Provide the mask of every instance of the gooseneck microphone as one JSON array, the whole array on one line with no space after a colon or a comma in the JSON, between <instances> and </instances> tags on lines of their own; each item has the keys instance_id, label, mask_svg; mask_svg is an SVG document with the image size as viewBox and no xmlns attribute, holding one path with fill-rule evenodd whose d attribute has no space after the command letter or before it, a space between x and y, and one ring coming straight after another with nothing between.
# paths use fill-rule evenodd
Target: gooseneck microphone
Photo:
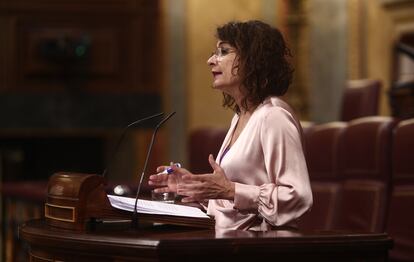
<instances>
[{"instance_id":1,"label":"gooseneck microphone","mask_svg":"<svg viewBox=\"0 0 414 262\"><path fill-rule=\"evenodd\" d=\"M149 145L142 173L139 181L137 190L136 195L134 207L133 215L131 223L132 223L131 226L136 229L138 226L138 218L137 207L138 199L140 191L144 176L145 176L146 170L151 153L152 149L158 129L160 128L162 124L163 124L173 116L176 112L172 112L166 117L158 123L153 132L150 144Z\"/></svg>"},{"instance_id":2,"label":"gooseneck microphone","mask_svg":"<svg viewBox=\"0 0 414 262\"><path fill-rule=\"evenodd\" d=\"M117 153L126 133L129 128L138 124L144 121L152 119L163 115L165 113L157 113L159 114L152 115L135 121L129 124L129 125L125 127L119 139L118 140L114 150L110 158L107 166L103 172L101 176L105 178L107 174L107 170L114 160L115 156Z\"/></svg>"}]
</instances>

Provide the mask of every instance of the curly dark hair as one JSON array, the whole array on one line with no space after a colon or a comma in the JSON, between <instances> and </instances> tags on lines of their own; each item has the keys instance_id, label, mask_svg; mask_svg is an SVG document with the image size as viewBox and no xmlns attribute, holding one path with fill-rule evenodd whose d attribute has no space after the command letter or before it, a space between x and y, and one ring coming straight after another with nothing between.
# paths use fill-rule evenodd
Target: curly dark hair
<instances>
[{"instance_id":1,"label":"curly dark hair","mask_svg":"<svg viewBox=\"0 0 414 262\"><path fill-rule=\"evenodd\" d=\"M228 43L236 49L238 58L238 64L233 67L233 71L237 71L241 79L241 84L245 87L246 95L242 102L242 106L246 111L249 104L255 107L264 101L269 96L281 96L286 93L292 81L294 71L288 60L292 55L280 31L261 21L254 20L252 21L242 22L234 21L223 25L217 28L216 37L220 40ZM231 96L223 93L223 106L228 107L239 113L240 109Z\"/></svg>"}]
</instances>

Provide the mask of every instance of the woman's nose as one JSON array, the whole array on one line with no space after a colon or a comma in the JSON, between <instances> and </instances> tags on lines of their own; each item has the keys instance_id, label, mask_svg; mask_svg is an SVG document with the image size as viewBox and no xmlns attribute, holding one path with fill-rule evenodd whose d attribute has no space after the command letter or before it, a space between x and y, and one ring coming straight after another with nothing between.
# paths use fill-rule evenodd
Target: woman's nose
<instances>
[{"instance_id":1,"label":"woman's nose","mask_svg":"<svg viewBox=\"0 0 414 262\"><path fill-rule=\"evenodd\" d=\"M217 60L216 59L216 55L213 54L208 58L207 63L209 65L213 65L215 64Z\"/></svg>"}]
</instances>

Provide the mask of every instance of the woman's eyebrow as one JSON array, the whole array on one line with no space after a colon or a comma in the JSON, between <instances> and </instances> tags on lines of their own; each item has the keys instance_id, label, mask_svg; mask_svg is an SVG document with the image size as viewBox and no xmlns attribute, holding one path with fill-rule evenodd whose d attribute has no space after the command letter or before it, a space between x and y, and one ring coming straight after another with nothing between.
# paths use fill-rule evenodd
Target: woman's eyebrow
<instances>
[{"instance_id":1,"label":"woman's eyebrow","mask_svg":"<svg viewBox=\"0 0 414 262\"><path fill-rule=\"evenodd\" d=\"M221 47L223 45L229 45L229 43L225 41L221 41L217 43L219 44L216 46Z\"/></svg>"}]
</instances>

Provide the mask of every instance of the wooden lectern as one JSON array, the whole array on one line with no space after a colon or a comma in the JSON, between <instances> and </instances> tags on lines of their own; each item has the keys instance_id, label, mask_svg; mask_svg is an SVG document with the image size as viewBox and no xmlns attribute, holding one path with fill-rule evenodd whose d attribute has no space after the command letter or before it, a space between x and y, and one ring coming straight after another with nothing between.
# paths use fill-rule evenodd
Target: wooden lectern
<instances>
[{"instance_id":1,"label":"wooden lectern","mask_svg":"<svg viewBox=\"0 0 414 262\"><path fill-rule=\"evenodd\" d=\"M50 226L78 231L85 231L88 223L93 223L98 219L115 219L130 220L133 215L129 212L113 208L110 203L105 190L106 182L103 177L95 174L88 174L61 172L55 174L49 179L47 191L47 200L45 204L45 214L46 224ZM140 221L151 222L155 222L205 228L214 228L214 220L203 218L194 218L164 215L148 214L144 214L138 213Z\"/></svg>"},{"instance_id":2,"label":"wooden lectern","mask_svg":"<svg viewBox=\"0 0 414 262\"><path fill-rule=\"evenodd\" d=\"M94 231L88 230L79 232L46 226L44 220L33 220L27 222L20 227L19 234L21 238L27 242L30 247L28 254L31 261L89 261L115 261L119 262L144 261L203 261L207 262L216 261L339 261L345 262L354 261L387 261L388 251L392 245L392 240L384 233L373 233L365 234L338 232L309 232L278 230L263 232L242 231L238 230L218 231L210 229L199 229L169 225L157 225L137 231L102 225L97 227Z\"/></svg>"},{"instance_id":3,"label":"wooden lectern","mask_svg":"<svg viewBox=\"0 0 414 262\"><path fill-rule=\"evenodd\" d=\"M212 219L198 219L160 215L159 216L139 214L140 221L163 222L136 230L129 228L127 223L98 223L93 227L87 227L88 222L95 219L120 218L131 218L131 213L112 208L105 192L105 180L101 176L89 174L58 173L50 177L45 208L45 219L28 221L19 227L19 237L29 244L28 254L30 261L188 261L196 259L200 261L267 260L275 259L294 261L386 261L393 241L384 233L379 234L371 233L366 234L339 232L304 232L297 230L278 230L263 232L232 230L220 230L193 227L213 227ZM186 225L185 227L166 224Z\"/></svg>"}]
</instances>

